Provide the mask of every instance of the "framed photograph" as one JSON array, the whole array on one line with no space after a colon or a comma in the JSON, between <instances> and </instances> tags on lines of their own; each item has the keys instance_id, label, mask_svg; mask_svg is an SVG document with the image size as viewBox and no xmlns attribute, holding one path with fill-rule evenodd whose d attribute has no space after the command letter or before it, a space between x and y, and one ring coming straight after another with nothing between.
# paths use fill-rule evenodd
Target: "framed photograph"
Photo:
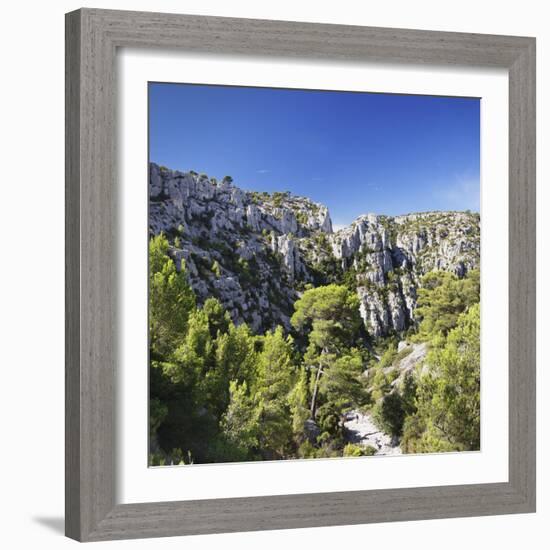
<instances>
[{"instance_id":1,"label":"framed photograph","mask_svg":"<svg viewBox=\"0 0 550 550\"><path fill-rule=\"evenodd\" d=\"M87 9L66 14L66 535L85 541L535 512L535 40L531 38Z\"/></svg>"}]
</instances>

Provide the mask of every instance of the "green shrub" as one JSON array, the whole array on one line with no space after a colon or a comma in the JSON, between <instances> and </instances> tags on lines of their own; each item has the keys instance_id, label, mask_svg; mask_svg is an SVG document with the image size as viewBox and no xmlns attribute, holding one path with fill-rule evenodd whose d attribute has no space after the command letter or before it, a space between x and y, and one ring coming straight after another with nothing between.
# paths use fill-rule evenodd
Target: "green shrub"
<instances>
[{"instance_id":1,"label":"green shrub","mask_svg":"<svg viewBox=\"0 0 550 550\"><path fill-rule=\"evenodd\" d=\"M216 260L214 260L214 261L211 268L212 272L216 275L217 278L220 278L222 274L220 265L218 261Z\"/></svg>"},{"instance_id":2,"label":"green shrub","mask_svg":"<svg viewBox=\"0 0 550 550\"><path fill-rule=\"evenodd\" d=\"M403 423L405 419L405 412L401 395L396 392L392 392L382 398L373 408L373 418L378 427L385 432L393 436L400 436L403 429Z\"/></svg>"},{"instance_id":3,"label":"green shrub","mask_svg":"<svg viewBox=\"0 0 550 550\"><path fill-rule=\"evenodd\" d=\"M152 466L163 466L167 463L164 457L161 453L150 453L149 456L149 465Z\"/></svg>"},{"instance_id":4,"label":"green shrub","mask_svg":"<svg viewBox=\"0 0 550 550\"><path fill-rule=\"evenodd\" d=\"M308 217L306 213L304 212L299 212L296 214L296 218L298 222L302 225L307 225L308 219Z\"/></svg>"},{"instance_id":5,"label":"green shrub","mask_svg":"<svg viewBox=\"0 0 550 550\"><path fill-rule=\"evenodd\" d=\"M371 456L375 455L377 451L374 447L369 445L365 446L355 444L349 443L343 448L343 457L352 457Z\"/></svg>"}]
</instances>

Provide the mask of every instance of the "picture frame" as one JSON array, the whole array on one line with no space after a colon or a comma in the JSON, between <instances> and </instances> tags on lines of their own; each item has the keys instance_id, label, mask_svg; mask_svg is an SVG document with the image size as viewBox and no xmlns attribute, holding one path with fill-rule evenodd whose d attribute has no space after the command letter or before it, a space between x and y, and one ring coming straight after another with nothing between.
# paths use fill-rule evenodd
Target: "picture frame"
<instances>
[{"instance_id":1,"label":"picture frame","mask_svg":"<svg viewBox=\"0 0 550 550\"><path fill-rule=\"evenodd\" d=\"M89 9L81 9L66 15L66 507L66 535L80 541L90 541L308 527L534 512L536 507L535 324L535 38L183 15ZM390 62L503 68L509 71L509 478L507 482L446 486L128 504L115 503L115 399L117 352L116 270L118 254L115 237L117 213L116 136L116 92L115 63L117 47L166 48L211 54L225 53L284 58L294 58Z\"/></svg>"}]
</instances>

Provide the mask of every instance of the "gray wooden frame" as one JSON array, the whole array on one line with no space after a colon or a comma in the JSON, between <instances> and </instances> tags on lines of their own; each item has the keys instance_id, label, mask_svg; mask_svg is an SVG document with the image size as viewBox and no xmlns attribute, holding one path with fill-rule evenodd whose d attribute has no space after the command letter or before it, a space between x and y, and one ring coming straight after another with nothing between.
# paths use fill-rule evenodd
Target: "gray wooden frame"
<instances>
[{"instance_id":1,"label":"gray wooden frame","mask_svg":"<svg viewBox=\"0 0 550 550\"><path fill-rule=\"evenodd\" d=\"M66 535L83 541L352 524L389 521L535 512L535 38L393 29L88 9L67 13L66 22ZM114 434L116 346L115 271L117 253L114 233L116 225L115 108L115 56L118 47L175 48L190 51L326 59L501 67L509 70L509 339L509 481L502 483L172 502L115 504Z\"/></svg>"}]
</instances>

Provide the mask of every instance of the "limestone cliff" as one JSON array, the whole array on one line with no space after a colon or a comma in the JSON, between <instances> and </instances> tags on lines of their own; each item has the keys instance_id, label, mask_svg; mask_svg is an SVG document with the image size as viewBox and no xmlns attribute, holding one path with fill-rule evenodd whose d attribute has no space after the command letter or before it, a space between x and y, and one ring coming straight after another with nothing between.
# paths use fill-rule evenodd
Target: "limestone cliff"
<instances>
[{"instance_id":1,"label":"limestone cliff","mask_svg":"<svg viewBox=\"0 0 550 550\"><path fill-rule=\"evenodd\" d=\"M440 212L420 213L394 217L371 214L361 216L349 226L334 233L328 208L307 198L284 193L260 193L241 190L228 177L220 182L201 174L172 171L152 163L150 167L149 200L149 230L152 235L164 232L171 243L171 253L178 266L185 260L190 281L200 302L213 295L220 300L236 322L247 322L254 331L264 330L278 324L288 327L293 304L307 286L335 282L353 287L360 298L360 312L368 332L374 337L406 330L415 320L416 295L422 275L436 269L451 271L462 277L468 270L479 267L480 233L479 214L463 212Z\"/></svg>"}]
</instances>

